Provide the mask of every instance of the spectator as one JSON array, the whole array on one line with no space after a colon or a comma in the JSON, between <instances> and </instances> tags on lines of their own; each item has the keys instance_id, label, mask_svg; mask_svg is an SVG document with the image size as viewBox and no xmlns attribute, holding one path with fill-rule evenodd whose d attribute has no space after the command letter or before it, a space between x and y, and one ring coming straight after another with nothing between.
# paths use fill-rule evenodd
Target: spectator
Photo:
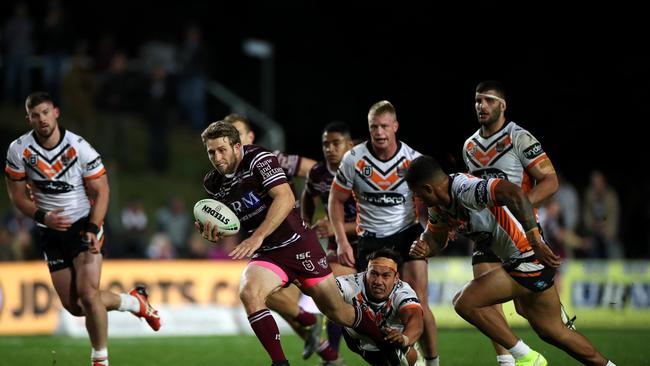
<instances>
[{"instance_id":1,"label":"spectator","mask_svg":"<svg viewBox=\"0 0 650 366\"><path fill-rule=\"evenodd\" d=\"M623 257L623 253L618 236L619 232L619 200L618 195L614 189L609 186L603 173L597 170L591 172L590 184L588 187L584 197L583 216L586 232L588 236L590 248L590 256L593 258L605 258L610 259Z\"/></svg>"},{"instance_id":2,"label":"spectator","mask_svg":"<svg viewBox=\"0 0 650 366\"><path fill-rule=\"evenodd\" d=\"M60 86L62 78L62 72L69 40L69 34L66 26L67 22L65 16L64 10L61 4L58 0L51 0L48 4L48 10L44 20L41 39L42 43L42 50L43 70L42 74L43 86L51 95L56 103L60 103Z\"/></svg>"},{"instance_id":3,"label":"spectator","mask_svg":"<svg viewBox=\"0 0 650 366\"><path fill-rule=\"evenodd\" d=\"M205 68L204 63L205 56L201 38L202 38L201 30L197 24L190 24L185 31L185 39L180 49L178 56L179 73L178 96L178 100L182 114L189 122L191 127L196 131L200 131L204 128L204 124L206 120L205 113Z\"/></svg>"},{"instance_id":4,"label":"spectator","mask_svg":"<svg viewBox=\"0 0 650 366\"><path fill-rule=\"evenodd\" d=\"M28 94L31 87L30 66L30 56L32 56L34 47L32 38L33 32L33 22L29 15L27 4L24 2L17 2L14 7L14 14L7 22L4 27L4 57L3 61L4 75L4 96L7 101L18 104L22 98Z\"/></svg>"},{"instance_id":5,"label":"spectator","mask_svg":"<svg viewBox=\"0 0 650 366\"><path fill-rule=\"evenodd\" d=\"M167 235L175 251L180 258L186 258L188 254L187 242L193 222L187 212L184 201L178 197L172 197L169 202L168 206L159 210L156 215L156 232L168 234Z\"/></svg>"},{"instance_id":6,"label":"spectator","mask_svg":"<svg viewBox=\"0 0 650 366\"><path fill-rule=\"evenodd\" d=\"M148 223L148 218L140 200L133 198L127 204L121 213L122 235L122 241L123 251L122 255L128 258L145 258L145 253L146 241L145 236Z\"/></svg>"}]
</instances>

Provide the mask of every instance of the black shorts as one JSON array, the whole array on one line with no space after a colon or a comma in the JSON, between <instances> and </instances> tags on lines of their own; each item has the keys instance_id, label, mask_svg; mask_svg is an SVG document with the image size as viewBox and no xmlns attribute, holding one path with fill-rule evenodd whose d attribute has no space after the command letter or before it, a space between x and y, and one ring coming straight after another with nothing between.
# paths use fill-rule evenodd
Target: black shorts
<instances>
[{"instance_id":1,"label":"black shorts","mask_svg":"<svg viewBox=\"0 0 650 366\"><path fill-rule=\"evenodd\" d=\"M41 247L50 272L53 272L73 266L73 259L77 257L80 253L89 250L88 244L82 240L85 232L85 228L89 218L85 217L73 223L71 227L66 231L59 231L48 228L41 228ZM104 255L103 247L101 251Z\"/></svg>"},{"instance_id":2,"label":"black shorts","mask_svg":"<svg viewBox=\"0 0 650 366\"><path fill-rule=\"evenodd\" d=\"M475 244L474 249L472 253L472 265L483 263L497 263L501 264L503 261L488 247L484 245L479 245Z\"/></svg>"},{"instance_id":3,"label":"black shorts","mask_svg":"<svg viewBox=\"0 0 650 366\"><path fill-rule=\"evenodd\" d=\"M349 334L347 330L344 329L342 333L347 346L352 351L356 353L362 357L369 365L378 366L388 365L385 355L380 351L368 351L361 348L360 341ZM408 346L401 351L406 354L412 346Z\"/></svg>"},{"instance_id":4,"label":"black shorts","mask_svg":"<svg viewBox=\"0 0 650 366\"><path fill-rule=\"evenodd\" d=\"M365 258L371 253L382 248L389 248L399 253L403 262L414 260L418 260L420 258L412 258L409 254L410 248L414 240L417 239L422 232L422 227L418 224L414 224L396 233L389 236L380 238L371 233L367 232L359 238L357 245L357 255L355 259L357 272L361 272L367 269L368 260Z\"/></svg>"},{"instance_id":5,"label":"black shorts","mask_svg":"<svg viewBox=\"0 0 650 366\"><path fill-rule=\"evenodd\" d=\"M533 256L526 259L510 261L503 264L504 270L518 283L524 287L534 292L542 292L554 285L554 278L556 273L556 269L546 266L541 269L536 271L526 270L522 270L522 265L526 265L528 263L533 263L539 266L540 262Z\"/></svg>"}]
</instances>

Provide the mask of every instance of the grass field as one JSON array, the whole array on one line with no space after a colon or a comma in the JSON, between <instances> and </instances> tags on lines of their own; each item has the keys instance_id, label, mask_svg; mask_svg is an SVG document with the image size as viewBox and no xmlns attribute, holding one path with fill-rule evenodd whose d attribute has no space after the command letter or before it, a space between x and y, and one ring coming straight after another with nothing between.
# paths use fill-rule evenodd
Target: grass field
<instances>
[{"instance_id":1,"label":"grass field","mask_svg":"<svg viewBox=\"0 0 650 366\"><path fill-rule=\"evenodd\" d=\"M111 338L109 347L111 365L117 366L226 365L271 365L268 357L254 336L241 336L150 338ZM88 365L90 348L86 339L48 336L34 337L0 337L0 365ZM650 337L650 330L589 330L584 332L605 355L615 361L619 365L650 365L650 350L648 346ZM442 366L496 365L495 358L488 342L480 333L474 330L455 330L441 329L439 343ZM540 340L531 330L517 330L517 334L546 356L550 365L574 365L579 364L560 351ZM300 357L302 342L294 335L287 335L282 337L284 349L292 365L318 365L316 355L304 362ZM351 353L342 345L344 357L348 366L365 365L359 357Z\"/></svg>"}]
</instances>

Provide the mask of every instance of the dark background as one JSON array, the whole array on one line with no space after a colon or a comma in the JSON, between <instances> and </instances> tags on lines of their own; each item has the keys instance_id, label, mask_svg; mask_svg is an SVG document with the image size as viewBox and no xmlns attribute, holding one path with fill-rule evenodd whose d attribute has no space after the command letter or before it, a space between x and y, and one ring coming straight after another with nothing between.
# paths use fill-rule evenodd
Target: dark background
<instances>
[{"instance_id":1,"label":"dark background","mask_svg":"<svg viewBox=\"0 0 650 366\"><path fill-rule=\"evenodd\" d=\"M120 45L134 58L140 45L151 37L180 41L184 27L190 20L200 23L210 55L209 76L259 106L260 62L242 53L241 41L250 37L270 41L275 46L275 118L287 129L287 151L320 159L319 137L322 127L331 120L343 120L351 125L356 138L367 137L367 110L376 100L389 99L396 107L401 125L397 136L419 151L439 157L450 170L464 170L460 156L463 141L478 128L473 108L474 86L483 79L499 79L508 88L508 117L535 134L557 168L581 190L587 185L590 170L601 169L618 191L622 204L622 228L628 241L645 242L650 184L644 165L645 143L642 134L648 121L649 78L648 32L639 9L620 6L587 4L577 9L550 3L529 4L532 8L468 4L453 9L434 6L383 4L352 5L320 2L279 2L273 5L250 2L225 5L206 2L178 2L170 6L151 1L115 1L107 2L64 3L78 37L94 42L105 34L114 34ZM28 2L33 17L42 17L44 2ZM2 4L3 14L8 15L12 4ZM215 121L221 110L213 108Z\"/></svg>"}]
</instances>

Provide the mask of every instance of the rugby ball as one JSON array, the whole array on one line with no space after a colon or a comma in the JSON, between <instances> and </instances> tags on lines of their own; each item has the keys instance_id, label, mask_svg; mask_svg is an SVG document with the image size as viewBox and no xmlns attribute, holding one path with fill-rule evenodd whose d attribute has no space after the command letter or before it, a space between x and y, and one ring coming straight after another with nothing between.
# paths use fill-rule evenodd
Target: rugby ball
<instances>
[{"instance_id":1,"label":"rugby ball","mask_svg":"<svg viewBox=\"0 0 650 366\"><path fill-rule=\"evenodd\" d=\"M227 236L233 235L238 233L241 226L239 220L233 211L226 205L214 199L202 199L195 204L193 211L195 219L203 226L206 222L210 222L211 225L218 227L218 231L220 235Z\"/></svg>"}]
</instances>

